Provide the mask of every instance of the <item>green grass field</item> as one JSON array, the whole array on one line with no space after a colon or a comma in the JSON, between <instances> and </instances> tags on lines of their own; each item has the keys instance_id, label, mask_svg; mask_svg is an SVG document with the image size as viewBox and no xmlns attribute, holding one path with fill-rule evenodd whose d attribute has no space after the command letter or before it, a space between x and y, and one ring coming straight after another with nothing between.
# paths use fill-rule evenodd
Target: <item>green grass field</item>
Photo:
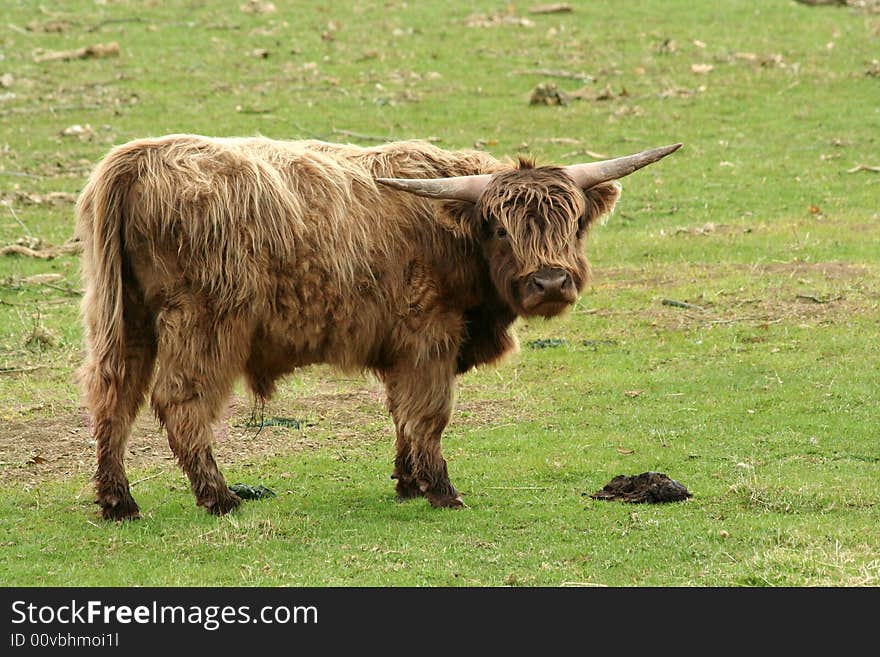
<instances>
[{"instance_id":1,"label":"green grass field","mask_svg":"<svg viewBox=\"0 0 880 657\"><path fill-rule=\"evenodd\" d=\"M567 164L682 141L682 151L626 179L617 211L589 240L594 279L573 311L559 320L519 322L521 352L501 366L466 375L443 446L452 479L470 506L458 512L432 510L424 500L396 503L392 483L393 425L384 412L380 384L316 366L290 377L264 412L282 426L247 427L253 404L242 388L218 433L218 455L229 482L263 483L279 494L218 520L199 510L156 425L145 409L131 442L130 475L144 518L136 523L106 524L98 520L89 481L94 459L73 375L82 355L78 256L0 255L0 583L5 585L610 586L875 586L880 584L880 307L880 15L876 7L812 7L789 0L573 2L570 13L532 14L528 2L339 2L322 9L304 1L265 3L0 0L0 246L30 244L43 253L73 236L73 203L90 169L115 143L173 132L321 139L365 144L401 138L429 138L446 148L480 147L499 157L533 156L541 163ZM615 475L659 470L687 485L694 498L678 504L636 506L588 498ZM564 105L530 105L530 93L540 83L554 83L570 98ZM116 42L116 56L52 59L52 53ZM665 305L666 298L697 307Z\"/></svg>"}]
</instances>

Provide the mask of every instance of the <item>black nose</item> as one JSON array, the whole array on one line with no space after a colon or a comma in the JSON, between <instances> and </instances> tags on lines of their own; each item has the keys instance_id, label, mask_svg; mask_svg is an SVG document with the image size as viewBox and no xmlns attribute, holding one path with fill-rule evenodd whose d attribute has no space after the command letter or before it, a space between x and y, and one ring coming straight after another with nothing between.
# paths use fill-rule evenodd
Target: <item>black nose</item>
<instances>
[{"instance_id":1,"label":"black nose","mask_svg":"<svg viewBox=\"0 0 880 657\"><path fill-rule=\"evenodd\" d=\"M546 298L550 298L563 297L573 285L571 277L566 271L558 268L550 268L541 270L533 274L530 279L531 284L537 292Z\"/></svg>"}]
</instances>

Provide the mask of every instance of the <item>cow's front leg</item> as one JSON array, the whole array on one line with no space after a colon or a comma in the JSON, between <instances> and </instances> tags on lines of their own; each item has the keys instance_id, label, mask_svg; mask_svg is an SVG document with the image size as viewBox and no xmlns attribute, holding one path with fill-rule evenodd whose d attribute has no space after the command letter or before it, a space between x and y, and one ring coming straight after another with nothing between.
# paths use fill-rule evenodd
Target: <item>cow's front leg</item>
<instances>
[{"instance_id":1,"label":"cow's front leg","mask_svg":"<svg viewBox=\"0 0 880 657\"><path fill-rule=\"evenodd\" d=\"M412 466L410 439L404 430L398 426L397 433L396 453L393 472L391 478L396 481L396 491L398 499L402 501L425 495L416 482Z\"/></svg>"},{"instance_id":2,"label":"cow's front leg","mask_svg":"<svg viewBox=\"0 0 880 657\"><path fill-rule=\"evenodd\" d=\"M385 377L388 402L397 430L397 450L393 478L397 480L397 493L400 500L424 495L434 507L458 508L464 505L461 497L449 479L446 462L441 453L441 435L449 420L452 406L455 364L454 358L440 359L436 358L417 367L406 364L398 364Z\"/></svg>"}]
</instances>

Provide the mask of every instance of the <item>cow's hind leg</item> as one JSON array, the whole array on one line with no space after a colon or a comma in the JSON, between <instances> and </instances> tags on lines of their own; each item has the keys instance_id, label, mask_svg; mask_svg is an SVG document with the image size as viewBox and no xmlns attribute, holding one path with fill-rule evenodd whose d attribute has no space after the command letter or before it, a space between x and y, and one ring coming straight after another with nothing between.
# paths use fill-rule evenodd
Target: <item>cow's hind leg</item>
<instances>
[{"instance_id":1,"label":"cow's hind leg","mask_svg":"<svg viewBox=\"0 0 880 657\"><path fill-rule=\"evenodd\" d=\"M235 377L241 372L243 360L241 352L246 344L239 325L232 323L211 325L203 314L196 309L191 313L178 312L161 314L159 324L159 371L151 400L154 412L167 433L169 444L179 464L188 477L198 505L215 514L225 514L238 506L242 500L229 489L214 457L212 448L213 438L212 425L219 415L231 392Z\"/></svg>"},{"instance_id":2,"label":"cow's hind leg","mask_svg":"<svg viewBox=\"0 0 880 657\"><path fill-rule=\"evenodd\" d=\"M389 405L397 430L397 452L393 477L397 479L397 495L402 499L424 495L433 506L456 508L463 506L463 501L449 479L446 462L441 453L441 435L449 420L452 406L455 363L439 358L419 367L410 367L401 363L384 375Z\"/></svg>"},{"instance_id":3,"label":"cow's hind leg","mask_svg":"<svg viewBox=\"0 0 880 657\"><path fill-rule=\"evenodd\" d=\"M145 308L127 298L124 308L124 351L122 368L100 362L91 351L80 373L86 406L91 415L92 429L97 448L97 468L94 476L96 499L102 518L110 520L134 519L139 517L139 508L131 494L124 466L124 457L131 427L145 396L153 373L156 351L156 341L151 318Z\"/></svg>"}]
</instances>

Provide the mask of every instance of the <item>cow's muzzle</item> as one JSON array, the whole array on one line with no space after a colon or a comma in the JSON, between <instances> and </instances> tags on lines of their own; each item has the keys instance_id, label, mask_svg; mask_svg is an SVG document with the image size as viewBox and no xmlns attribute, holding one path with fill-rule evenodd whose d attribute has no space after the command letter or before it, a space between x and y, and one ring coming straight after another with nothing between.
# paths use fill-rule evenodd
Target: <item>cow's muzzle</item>
<instances>
[{"instance_id":1,"label":"cow's muzzle","mask_svg":"<svg viewBox=\"0 0 880 657\"><path fill-rule=\"evenodd\" d=\"M526 278L523 285L522 303L524 310L530 314L544 315L549 317L557 314L577 299L577 290L571 275L562 268L546 268L535 272Z\"/></svg>"}]
</instances>

